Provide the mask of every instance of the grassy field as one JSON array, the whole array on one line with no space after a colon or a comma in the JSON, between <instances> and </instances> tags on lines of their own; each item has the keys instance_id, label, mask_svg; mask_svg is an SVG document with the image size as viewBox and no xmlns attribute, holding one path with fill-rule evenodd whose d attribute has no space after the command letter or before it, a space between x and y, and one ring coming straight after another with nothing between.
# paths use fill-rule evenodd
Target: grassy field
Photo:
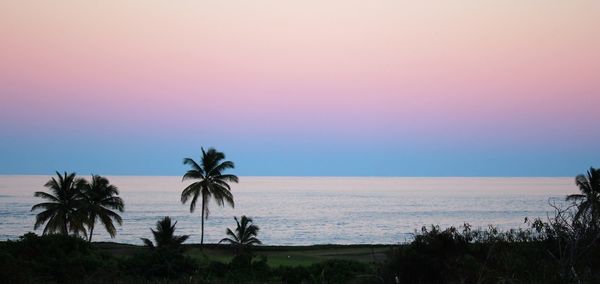
<instances>
[{"instance_id":1,"label":"grassy field","mask_svg":"<svg viewBox=\"0 0 600 284\"><path fill-rule=\"evenodd\" d=\"M314 245L312 246L258 246L254 247L253 252L257 255L265 255L268 259L268 263L271 267L275 267L283 265L290 266L306 266L326 260L331 259L340 259L353 260L367 263L384 261L387 253L390 249L391 245ZM234 255L233 249L225 245L206 244L203 248L196 244L184 245L185 253L194 258L201 260L209 260L218 261L226 263L230 261ZM92 243L97 248L103 251L118 257L125 257L130 256L146 248L140 246L108 242Z\"/></svg>"}]
</instances>

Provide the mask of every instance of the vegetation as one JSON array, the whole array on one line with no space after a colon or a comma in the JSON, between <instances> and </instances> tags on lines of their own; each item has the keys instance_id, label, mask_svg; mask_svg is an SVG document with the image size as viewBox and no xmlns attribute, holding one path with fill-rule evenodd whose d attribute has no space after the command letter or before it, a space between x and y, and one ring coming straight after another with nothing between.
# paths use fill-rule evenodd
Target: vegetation
<instances>
[{"instance_id":1,"label":"vegetation","mask_svg":"<svg viewBox=\"0 0 600 284\"><path fill-rule=\"evenodd\" d=\"M528 229L499 232L494 226L485 231L477 230L473 232L467 223L461 230L452 227L444 230L434 226L430 229L422 228L421 232L416 234L413 242L395 249L390 255L382 273L386 282L417 283L489 283L493 282L512 283L600 283L600 235L598 224L600 212L600 171L591 167L586 176L578 175L574 181L582 193L566 196L567 205L549 203L555 213L545 221L536 218L533 222L526 221L529 225Z\"/></svg>"},{"instance_id":2,"label":"vegetation","mask_svg":"<svg viewBox=\"0 0 600 284\"><path fill-rule=\"evenodd\" d=\"M56 233L64 235L71 233L77 236L82 235L87 236L89 231L89 241L91 242L96 221L100 220L111 237L115 237L116 231L113 221L122 224L122 218L114 210L124 212L124 202L118 195L119 193L117 187L113 185L106 178L93 174L91 183L84 179L76 177L75 173L61 175L60 173L56 172L58 178L53 178L45 184L51 193L35 191L34 196L47 200L33 206L31 211L44 210L37 214L34 229L38 228L45 223L43 235Z\"/></svg>"},{"instance_id":3,"label":"vegetation","mask_svg":"<svg viewBox=\"0 0 600 284\"><path fill-rule=\"evenodd\" d=\"M77 178L75 173L66 174L62 175L58 172L56 172L58 178L53 178L44 185L51 191L48 193L39 191L34 193L34 197L40 197L46 201L33 206L31 211L44 210L37 214L34 229L37 229L45 223L43 234L60 233L58 234L67 235L71 232L77 235L86 231L84 225L85 217L81 210L83 203L81 198L80 189L84 183L83 179Z\"/></svg>"},{"instance_id":4,"label":"vegetation","mask_svg":"<svg viewBox=\"0 0 600 284\"><path fill-rule=\"evenodd\" d=\"M102 248L115 248L120 244L90 243L78 237L58 235L59 234L39 236L30 233L15 241L0 242L0 277L7 283L346 283L352 280L361 281L373 275L374 267L368 263L349 260L329 259L302 266L291 266L269 265L267 257L256 257L247 263L237 258L226 261L217 261L200 258L193 258L179 250L151 249L144 247L128 246L133 251L124 255ZM326 250L336 251L338 248L330 248Z\"/></svg>"},{"instance_id":5,"label":"vegetation","mask_svg":"<svg viewBox=\"0 0 600 284\"><path fill-rule=\"evenodd\" d=\"M117 277L112 273L117 267L117 259L107 254L100 252L92 247L90 243L78 237L61 234L54 234L39 236L29 232L16 241L0 242L0 277L3 283L72 283L91 282L95 279L99 279L99 282L111 282Z\"/></svg>"},{"instance_id":6,"label":"vegetation","mask_svg":"<svg viewBox=\"0 0 600 284\"><path fill-rule=\"evenodd\" d=\"M168 216L157 222L156 227L156 231L151 229L155 243L154 245L149 239L145 238L141 238L145 245L151 248L180 250L181 246L189 237L189 235L185 235L179 236L174 235L175 229L177 222L172 223L170 218Z\"/></svg>"},{"instance_id":7,"label":"vegetation","mask_svg":"<svg viewBox=\"0 0 600 284\"><path fill-rule=\"evenodd\" d=\"M261 244L261 242L257 237L259 227L253 224L252 218L247 217L244 215L241 216L241 221L234 217L237 227L236 225L235 234L231 229L227 228L226 233L229 237L223 238L219 243L225 242L230 244L236 247L238 253L242 253L250 246L258 244Z\"/></svg>"},{"instance_id":8,"label":"vegetation","mask_svg":"<svg viewBox=\"0 0 600 284\"><path fill-rule=\"evenodd\" d=\"M133 274L149 279L155 278L170 279L175 279L191 275L196 269L198 265L193 259L183 254L182 244L190 237L186 235L179 236L175 235L175 227L177 222L172 223L171 219L167 216L157 222L155 231L151 229L155 243L146 238L141 238L145 246L151 249L150 252L146 251L137 254L123 263L127 271L133 272Z\"/></svg>"},{"instance_id":9,"label":"vegetation","mask_svg":"<svg viewBox=\"0 0 600 284\"><path fill-rule=\"evenodd\" d=\"M44 210L36 215L35 229L46 223L42 237L31 233L24 235L17 241L0 242L0 279L9 283L59 283L84 282L161 283L165 282L184 283L600 283L600 170L592 168L584 175L578 175L574 181L582 193L566 196L566 203L549 203L555 212L545 219L525 220L526 229L501 231L494 227L473 230L469 224L442 229L438 226L424 227L415 233L412 243L383 247L369 246L255 247L256 256L247 252L252 245L262 244L257 237L259 229L247 216L235 217L236 230L227 229L223 242L236 247L235 254L222 245L213 244L206 247L201 240L200 249L183 244L189 236L175 236L175 223L168 216L158 221L155 230L151 230L155 242L142 237L145 247L128 246L116 249L117 244L91 243L95 221L99 219L112 237L116 233L113 222L121 224L122 220L116 211L123 212L123 202L118 196L118 189L101 176L92 176L91 184L72 173L58 174L45 185L51 192L36 192L34 196L42 198L46 201L32 207L32 211ZM199 197L202 203L202 234L204 218L208 215L208 200L214 198L220 206L226 202L234 206L228 182L237 182L236 175L222 174L224 170L233 168L233 163L224 160L225 156L212 148L203 153L201 165L188 158L184 162L193 168L184 175L184 179L199 179L182 191L182 203L190 199L192 212ZM81 238L89 234L88 243Z\"/></svg>"},{"instance_id":10,"label":"vegetation","mask_svg":"<svg viewBox=\"0 0 600 284\"><path fill-rule=\"evenodd\" d=\"M567 262L568 256L560 252L563 248L564 240L557 237L567 233L560 231L552 223L545 223L536 219L528 230L511 230L507 232L499 232L494 226L484 230L472 231L467 224L462 230L453 227L443 230L436 226L425 228L415 236L414 241L404 246L399 246L391 251L381 271L382 279L388 283L532 283L598 283L600 276L597 269L600 263L597 257L600 253L598 244L587 248L587 254L578 256L573 262Z\"/></svg>"},{"instance_id":11,"label":"vegetation","mask_svg":"<svg viewBox=\"0 0 600 284\"><path fill-rule=\"evenodd\" d=\"M89 241L91 242L96 221L100 220L111 237L114 238L116 234L116 230L113 221L118 223L120 226L122 223L122 219L119 214L114 211L123 212L124 210L124 203L122 199L117 196L119 193L118 188L110 183L107 178L96 175L92 175L92 179L90 183L84 180L84 183L81 191L83 199L83 212L87 213L87 224L89 231Z\"/></svg>"},{"instance_id":12,"label":"vegetation","mask_svg":"<svg viewBox=\"0 0 600 284\"><path fill-rule=\"evenodd\" d=\"M225 174L224 172L235 167L233 162L229 161L223 161L226 155L210 147L207 152L202 147L202 156L199 164L190 158L184 158L183 163L192 167L183 175L183 181L190 179L197 180L188 186L182 191L181 197L181 201L184 205L190 198L190 213L195 210L197 200L200 198L201 202L201 244L203 244L204 232L204 220L208 217L209 211L208 204L211 198L215 200L219 206L224 206L225 202L234 208L234 202L229 183L231 182L238 183L238 177L232 174Z\"/></svg>"},{"instance_id":13,"label":"vegetation","mask_svg":"<svg viewBox=\"0 0 600 284\"><path fill-rule=\"evenodd\" d=\"M581 221L586 217L590 218L590 222L594 229L598 229L598 223L600 220L600 169L594 169L593 167L588 170L587 175L578 175L576 178L576 184L579 188L581 194L574 194L567 196L566 200L577 202L578 209L574 219Z\"/></svg>"}]
</instances>

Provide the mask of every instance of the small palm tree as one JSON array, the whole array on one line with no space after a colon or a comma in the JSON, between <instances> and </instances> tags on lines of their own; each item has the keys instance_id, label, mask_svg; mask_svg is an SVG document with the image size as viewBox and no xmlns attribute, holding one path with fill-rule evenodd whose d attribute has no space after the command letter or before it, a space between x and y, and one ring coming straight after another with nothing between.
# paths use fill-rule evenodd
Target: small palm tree
<instances>
[{"instance_id":1,"label":"small palm tree","mask_svg":"<svg viewBox=\"0 0 600 284\"><path fill-rule=\"evenodd\" d=\"M234 233L231 229L227 228L226 233L229 237L223 238L219 243L225 242L236 246L240 251L249 246L257 244L261 244L261 240L257 239L257 235L259 230L258 226L253 224L252 218L246 217L244 214L239 221L237 217L233 217L236 222L237 226Z\"/></svg>"},{"instance_id":2,"label":"small palm tree","mask_svg":"<svg viewBox=\"0 0 600 284\"><path fill-rule=\"evenodd\" d=\"M88 241L91 242L96 222L98 219L104 226L106 230L113 239L116 234L115 222L120 225L122 225L122 219L120 215L113 210L120 212L124 212L124 204L122 199L118 197L119 193L118 188L110 183L107 178L97 175L92 175L91 183L86 182L82 189L84 200L84 207L83 209L88 215L87 225L89 229L89 237Z\"/></svg>"},{"instance_id":3,"label":"small palm tree","mask_svg":"<svg viewBox=\"0 0 600 284\"><path fill-rule=\"evenodd\" d=\"M38 191L34 193L34 197L39 197L48 201L34 205L30 211L40 210L44 210L37 214L34 229L38 228L45 223L46 225L42 234L48 234L57 233L67 235L71 232L77 235L80 233L86 234L84 225L86 217L81 210L82 204L81 188L84 183L83 179L77 178L75 173L67 174L65 171L63 176L58 172L56 173L59 179L53 178L46 183L45 187L49 189L50 193Z\"/></svg>"},{"instance_id":4,"label":"small palm tree","mask_svg":"<svg viewBox=\"0 0 600 284\"><path fill-rule=\"evenodd\" d=\"M145 245L151 248L179 249L183 243L189 238L189 235L185 235L179 236L174 235L175 229L177 222L173 223L171 222L171 218L167 216L161 220L157 221L156 226L156 231L151 229L152 235L153 233L154 243L146 238L141 238Z\"/></svg>"},{"instance_id":5,"label":"small palm tree","mask_svg":"<svg viewBox=\"0 0 600 284\"><path fill-rule=\"evenodd\" d=\"M579 220L584 216L590 216L593 228L596 228L600 215L600 169L594 169L592 166L588 172L587 170L587 175L578 175L575 180L578 187L581 193L577 194L568 195L566 199L568 201L575 201L580 202L578 206L578 210L575 216L575 219Z\"/></svg>"},{"instance_id":6,"label":"small palm tree","mask_svg":"<svg viewBox=\"0 0 600 284\"><path fill-rule=\"evenodd\" d=\"M225 174L224 171L235 168L233 161L223 161L226 155L210 147L207 152L202 147L202 156L199 164L190 158L184 158L183 163L192 167L183 175L183 181L190 179L197 181L189 185L182 192L180 201L184 204L191 199L190 206L190 212L194 212L197 201L200 197L202 210L201 227L201 245L203 244L204 230L204 221L208 216L209 212L208 207L208 202L213 197L219 206L224 206L225 201L234 208L234 201L229 182L238 183L238 177L232 174Z\"/></svg>"}]
</instances>

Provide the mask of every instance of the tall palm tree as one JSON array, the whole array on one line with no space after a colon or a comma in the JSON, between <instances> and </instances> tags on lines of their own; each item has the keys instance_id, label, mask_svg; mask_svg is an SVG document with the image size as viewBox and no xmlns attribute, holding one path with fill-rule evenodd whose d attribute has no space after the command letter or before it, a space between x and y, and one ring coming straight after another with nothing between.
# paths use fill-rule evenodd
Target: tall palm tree
<instances>
[{"instance_id":1,"label":"tall palm tree","mask_svg":"<svg viewBox=\"0 0 600 284\"><path fill-rule=\"evenodd\" d=\"M124 204L122 199L118 197L119 193L118 188L110 183L107 178L97 175L92 175L92 179L90 183L86 182L82 188L84 202L83 209L88 216L87 221L87 225L89 229L89 237L88 241L91 242L96 222L99 219L111 237L114 238L116 234L116 229L113 222L117 222L120 226L122 223L122 219L120 215L113 210L120 212L124 212Z\"/></svg>"},{"instance_id":2,"label":"tall palm tree","mask_svg":"<svg viewBox=\"0 0 600 284\"><path fill-rule=\"evenodd\" d=\"M158 248L179 249L183 243L189 238L189 235L176 236L174 233L177 222L173 223L171 222L171 218L167 216L161 220L157 221L156 226L156 231L151 229L155 242L156 243L152 243L152 241L146 238L141 238L145 245L151 248Z\"/></svg>"},{"instance_id":3,"label":"tall palm tree","mask_svg":"<svg viewBox=\"0 0 600 284\"><path fill-rule=\"evenodd\" d=\"M65 171L63 176L58 172L56 172L58 179L53 178L46 183L45 187L49 189L50 193L38 191L34 193L34 197L39 197L47 201L35 205L31 208L31 212L39 209L44 210L37 214L34 229L38 228L46 222L43 234L57 233L67 235L71 232L77 235L80 233L86 234L84 225L85 217L81 210L82 206L82 198L80 189L84 184L84 180L76 177L75 173L68 174Z\"/></svg>"},{"instance_id":4,"label":"tall palm tree","mask_svg":"<svg viewBox=\"0 0 600 284\"><path fill-rule=\"evenodd\" d=\"M579 201L578 210L575 216L575 218L580 220L582 216L587 215L591 218L593 228L596 228L600 215L600 169L595 169L592 167L587 171L587 175L578 175L575 180L578 187L581 193L577 194L568 195L566 199L568 201Z\"/></svg>"},{"instance_id":5,"label":"tall palm tree","mask_svg":"<svg viewBox=\"0 0 600 284\"><path fill-rule=\"evenodd\" d=\"M202 148L202 156L199 164L190 158L184 158L183 163L192 167L183 175L183 181L190 179L197 180L188 186L182 191L181 198L182 205L191 199L190 208L190 212L194 212L198 198L201 199L202 214L201 225L201 244L203 244L204 230L204 221L208 216L209 211L208 206L209 200L213 197L219 206L224 206L225 201L234 208L234 201L229 182L238 183L238 177L232 174L225 174L224 171L235 168L233 161L223 161L226 155L210 147L207 152Z\"/></svg>"},{"instance_id":6,"label":"tall palm tree","mask_svg":"<svg viewBox=\"0 0 600 284\"><path fill-rule=\"evenodd\" d=\"M223 239L218 243L225 242L234 245L240 249L240 250L248 246L257 244L261 244L261 240L257 239L257 235L259 230L258 226L253 224L252 218L246 217L244 214L239 221L237 217L233 217L237 224L237 226L234 233L231 229L227 228L226 233L229 237Z\"/></svg>"}]
</instances>

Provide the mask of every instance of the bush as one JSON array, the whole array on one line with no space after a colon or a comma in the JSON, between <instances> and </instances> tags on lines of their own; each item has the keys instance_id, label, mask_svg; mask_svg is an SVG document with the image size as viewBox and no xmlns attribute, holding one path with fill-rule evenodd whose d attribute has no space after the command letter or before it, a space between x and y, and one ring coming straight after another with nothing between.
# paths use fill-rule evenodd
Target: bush
<instances>
[{"instance_id":1,"label":"bush","mask_svg":"<svg viewBox=\"0 0 600 284\"><path fill-rule=\"evenodd\" d=\"M176 251L163 249L157 249L133 255L134 256L124 260L121 264L121 270L126 274L131 276L142 277L146 279L170 279L187 278L194 274L198 269L198 264L195 260Z\"/></svg>"},{"instance_id":2,"label":"bush","mask_svg":"<svg viewBox=\"0 0 600 284\"><path fill-rule=\"evenodd\" d=\"M555 236L566 234L539 220L534 221L530 228L502 232L491 226L486 230L472 231L466 223L462 231L452 227L441 231L436 225L429 229L423 228L420 233L416 233L413 242L398 247L391 251L385 264L381 265L382 275L386 282L391 283L398 281L402 283L486 283L490 282L519 283L544 283L595 282L599 277L597 272L599 255L592 252L597 246L588 247L587 255L583 255L569 267L569 273L565 273L563 257L557 248L565 247L565 242ZM577 279L568 274L579 271L576 275Z\"/></svg>"},{"instance_id":3,"label":"bush","mask_svg":"<svg viewBox=\"0 0 600 284\"><path fill-rule=\"evenodd\" d=\"M373 273L367 264L355 261L347 260L342 260L332 259L316 264L311 265L308 269L314 282L321 283L346 283L361 276L369 275Z\"/></svg>"},{"instance_id":4,"label":"bush","mask_svg":"<svg viewBox=\"0 0 600 284\"><path fill-rule=\"evenodd\" d=\"M347 283L360 278L367 279L373 278L374 273L369 265L359 262L348 260L342 260L332 259L306 267L300 266L288 267L290 266L281 266L274 269L272 274L276 275L281 282L290 284L303 283Z\"/></svg>"},{"instance_id":5,"label":"bush","mask_svg":"<svg viewBox=\"0 0 600 284\"><path fill-rule=\"evenodd\" d=\"M266 257L262 256L256 258L249 254L240 254L233 258L228 266L229 270L225 277L226 282L230 283L265 282L272 277L272 272L270 267L268 266Z\"/></svg>"},{"instance_id":6,"label":"bush","mask_svg":"<svg viewBox=\"0 0 600 284\"><path fill-rule=\"evenodd\" d=\"M310 273L307 267L299 266L281 266L273 269L273 274L278 276L281 282L289 284L297 284L301 283L305 280L308 280Z\"/></svg>"},{"instance_id":7,"label":"bush","mask_svg":"<svg viewBox=\"0 0 600 284\"><path fill-rule=\"evenodd\" d=\"M114 275L116 263L110 256L96 252L87 242L78 237L58 235L52 235L38 236L32 233L28 233L16 241L8 241L0 244L0 278L7 283L16 283L39 282L61 283L80 282L93 279L105 279L109 281Z\"/></svg>"}]
</instances>

